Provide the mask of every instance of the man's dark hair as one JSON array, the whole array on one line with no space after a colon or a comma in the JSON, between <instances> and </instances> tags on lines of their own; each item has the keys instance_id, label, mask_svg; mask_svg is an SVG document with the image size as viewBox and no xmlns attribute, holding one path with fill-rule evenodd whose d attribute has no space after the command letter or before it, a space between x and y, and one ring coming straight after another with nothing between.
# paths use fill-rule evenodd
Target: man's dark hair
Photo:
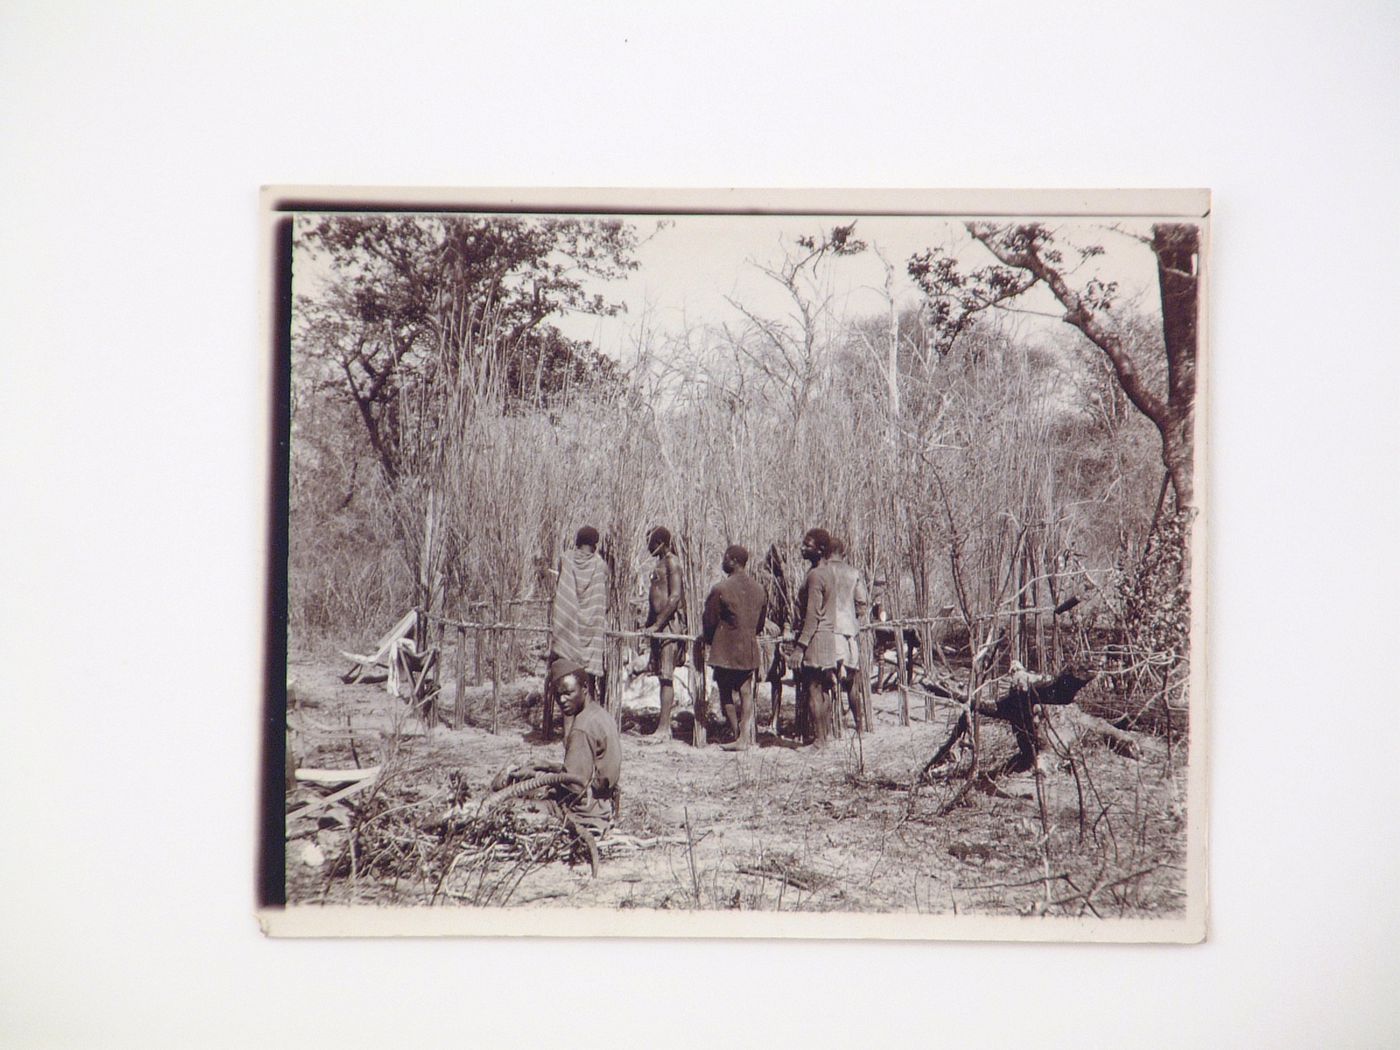
<instances>
[{"instance_id":1,"label":"man's dark hair","mask_svg":"<svg viewBox=\"0 0 1400 1050\"><path fill-rule=\"evenodd\" d=\"M725 560L729 561L740 567L746 567L749 557L749 553L745 547L741 545L735 544L727 548L724 555Z\"/></svg>"},{"instance_id":2,"label":"man's dark hair","mask_svg":"<svg viewBox=\"0 0 1400 1050\"><path fill-rule=\"evenodd\" d=\"M657 526L652 529L648 535L647 546L649 551L661 544L665 544L669 545L671 540L671 535L668 529L663 526Z\"/></svg>"},{"instance_id":3,"label":"man's dark hair","mask_svg":"<svg viewBox=\"0 0 1400 1050\"><path fill-rule=\"evenodd\" d=\"M832 537L824 528L814 528L805 533L804 540L809 540L822 558L829 556L832 551Z\"/></svg>"},{"instance_id":4,"label":"man's dark hair","mask_svg":"<svg viewBox=\"0 0 1400 1050\"><path fill-rule=\"evenodd\" d=\"M834 556L839 555L844 555L846 552L846 545L840 537L832 535L830 539L830 554Z\"/></svg>"},{"instance_id":5,"label":"man's dark hair","mask_svg":"<svg viewBox=\"0 0 1400 1050\"><path fill-rule=\"evenodd\" d=\"M577 532L575 540L576 547L591 546L596 550L599 543L599 533L593 526L583 526Z\"/></svg>"}]
</instances>

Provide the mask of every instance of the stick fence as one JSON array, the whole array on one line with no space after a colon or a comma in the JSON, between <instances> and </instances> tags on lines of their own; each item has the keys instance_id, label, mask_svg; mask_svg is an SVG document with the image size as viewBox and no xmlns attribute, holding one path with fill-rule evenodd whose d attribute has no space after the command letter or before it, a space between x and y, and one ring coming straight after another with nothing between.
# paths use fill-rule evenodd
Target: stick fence
<instances>
[{"instance_id":1,"label":"stick fence","mask_svg":"<svg viewBox=\"0 0 1400 1050\"><path fill-rule=\"evenodd\" d=\"M468 668L467 642L468 632L472 637L472 665L474 685L484 682L483 651L488 651L491 671L491 732L500 732L499 712L504 640L513 662L517 655L517 635L549 636L550 625L517 623L505 618L506 611L525 606L547 605L544 599L514 599L497 604L480 601L468 603L467 610L495 611L495 618L461 619L426 613L423 619L436 626L440 646L447 630L455 632L457 640L456 670L457 680L454 696L453 721L458 728L465 724L466 712L465 684ZM900 723L909 725L909 699L911 693L921 695L925 702L925 717L932 717L933 699L907 681L903 630L910 629L925 631L941 624L961 624L962 617L949 614L924 617L901 617L863 623L858 628L862 641L860 673L867 676L874 653L867 653L866 636L882 631L893 631L895 636ZM693 645L700 635L640 630L605 629L604 637L614 644L640 640L677 641ZM1015 610L1015 615L1037 617L1055 614L1054 605ZM786 633L766 641L788 644L796 639L796 634Z\"/></svg>"}]
</instances>

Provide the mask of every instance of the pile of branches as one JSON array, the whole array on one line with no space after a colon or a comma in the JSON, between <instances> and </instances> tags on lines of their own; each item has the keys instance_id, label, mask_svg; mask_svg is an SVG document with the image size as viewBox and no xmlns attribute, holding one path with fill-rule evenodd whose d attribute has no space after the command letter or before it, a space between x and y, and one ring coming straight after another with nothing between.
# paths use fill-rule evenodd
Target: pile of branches
<instances>
[{"instance_id":1,"label":"pile of branches","mask_svg":"<svg viewBox=\"0 0 1400 1050\"><path fill-rule=\"evenodd\" d=\"M402 892L406 884L424 903L433 904L442 900L482 906L508 904L527 875L561 860L571 864L590 860L587 845L569 826L506 806L490 807L469 801L463 779L455 772L450 779L451 804L443 811L439 796L417 801L399 799L386 792L379 793L352 817L346 848L328 872L330 879L370 880ZM424 807L436 802L436 809L425 814Z\"/></svg>"}]
</instances>

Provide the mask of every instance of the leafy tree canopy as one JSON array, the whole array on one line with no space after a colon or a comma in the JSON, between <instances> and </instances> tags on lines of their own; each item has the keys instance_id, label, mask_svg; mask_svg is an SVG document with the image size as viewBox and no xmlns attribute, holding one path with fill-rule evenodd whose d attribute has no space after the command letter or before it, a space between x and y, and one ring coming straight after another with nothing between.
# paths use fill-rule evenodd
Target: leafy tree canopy
<instances>
[{"instance_id":1,"label":"leafy tree canopy","mask_svg":"<svg viewBox=\"0 0 1400 1050\"><path fill-rule=\"evenodd\" d=\"M505 407L537 402L575 386L616 383L617 369L588 343L567 338L550 319L570 311L612 316L625 308L592 289L598 282L618 278L635 268L636 231L622 221L568 217L336 215L317 218L299 232L302 246L328 266L329 280L299 301L298 349L327 365L320 377L355 403L375 453L391 478L396 472L397 406L403 395L435 377L439 370L471 369L476 386L498 393Z\"/></svg>"}]
</instances>

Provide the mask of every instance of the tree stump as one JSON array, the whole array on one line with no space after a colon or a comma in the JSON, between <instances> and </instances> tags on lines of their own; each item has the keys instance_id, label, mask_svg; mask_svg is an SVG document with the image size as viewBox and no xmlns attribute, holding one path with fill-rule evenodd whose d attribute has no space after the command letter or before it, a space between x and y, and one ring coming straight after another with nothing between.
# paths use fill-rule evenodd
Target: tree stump
<instances>
[{"instance_id":1,"label":"tree stump","mask_svg":"<svg viewBox=\"0 0 1400 1050\"><path fill-rule=\"evenodd\" d=\"M1033 768L1042 752L1047 749L1041 706L1065 706L1073 703L1078 692L1096 677L1095 670L1072 665L1053 675L1029 672L1017 662L1013 662L1009 671L988 687L989 697L974 698L972 705L978 716L1008 724L1018 747L1008 766L1009 771ZM968 729L968 717L965 711L959 718L949 736L920 771L917 780L923 781L932 769L944 761ZM1136 758L1136 744L1128 751L1122 738L1132 736L1103 723L1113 733L1105 735L1119 753L1130 753ZM1103 722L1085 714L1085 722ZM1094 732L1101 731L1095 726L1089 726Z\"/></svg>"}]
</instances>

